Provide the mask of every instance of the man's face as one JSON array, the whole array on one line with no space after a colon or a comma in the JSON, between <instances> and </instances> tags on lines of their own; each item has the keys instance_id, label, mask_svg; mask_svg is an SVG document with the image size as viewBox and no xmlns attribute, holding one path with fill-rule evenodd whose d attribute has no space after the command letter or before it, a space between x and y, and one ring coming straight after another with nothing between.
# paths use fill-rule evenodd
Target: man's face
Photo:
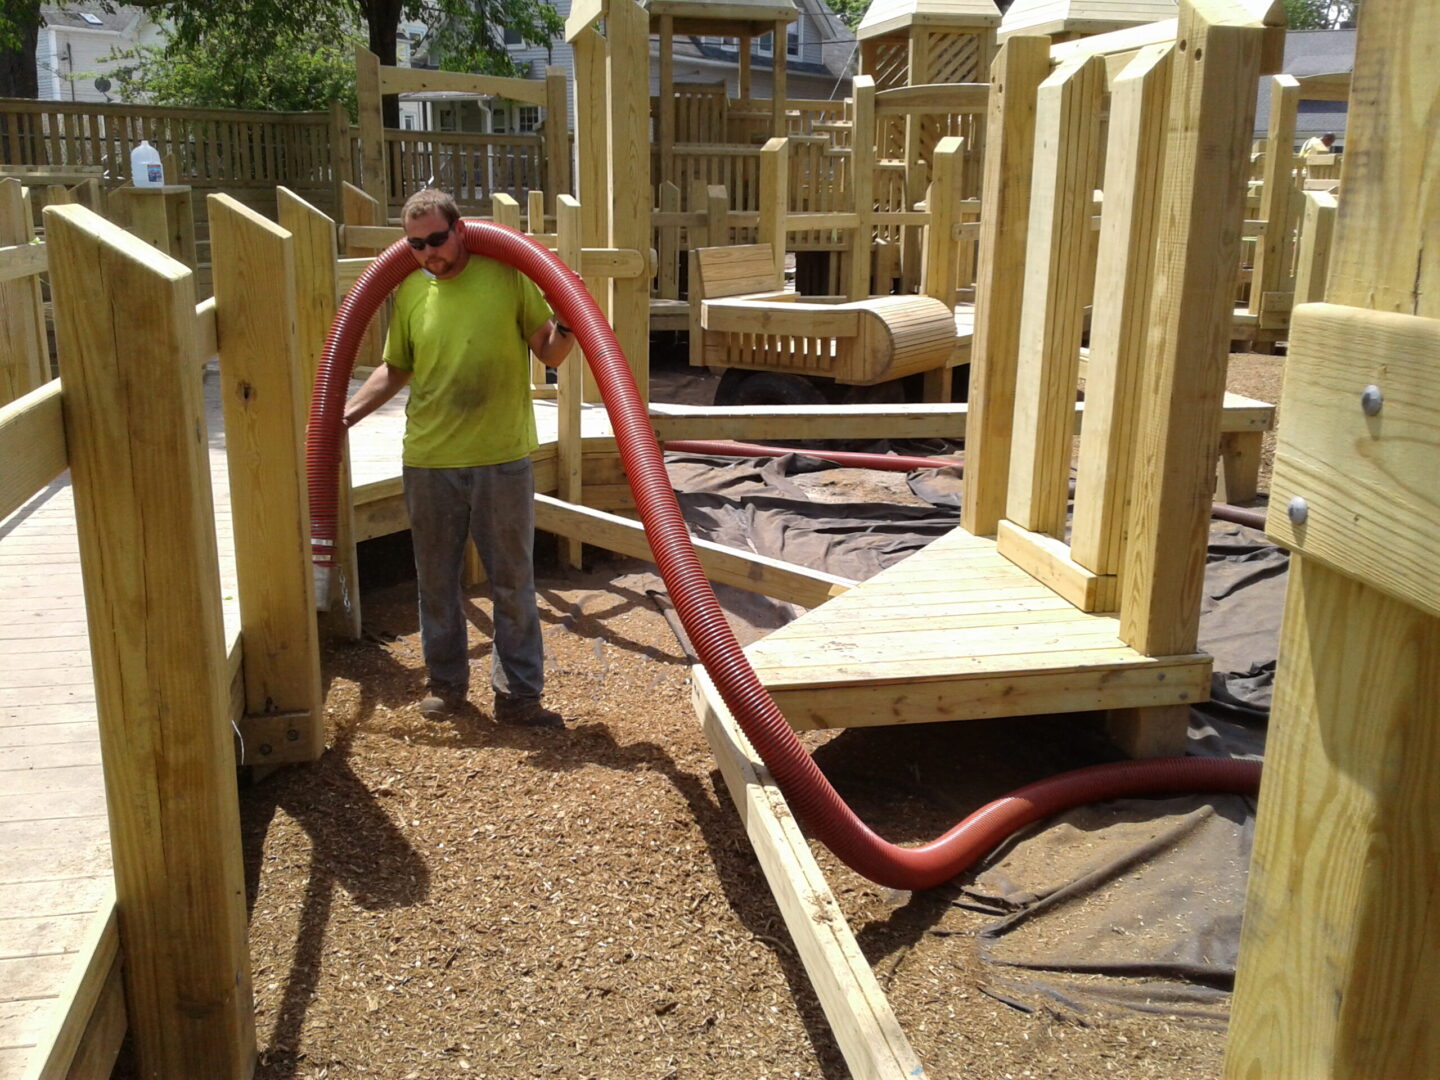
<instances>
[{"instance_id":1,"label":"man's face","mask_svg":"<svg viewBox=\"0 0 1440 1080\"><path fill-rule=\"evenodd\" d=\"M463 269L465 253L458 229L450 225L441 211L433 210L421 217L407 220L404 224L406 236L411 242L412 253L421 267L437 278L443 279L453 277ZM430 242L440 239L438 246ZM415 243L423 245L417 249Z\"/></svg>"}]
</instances>

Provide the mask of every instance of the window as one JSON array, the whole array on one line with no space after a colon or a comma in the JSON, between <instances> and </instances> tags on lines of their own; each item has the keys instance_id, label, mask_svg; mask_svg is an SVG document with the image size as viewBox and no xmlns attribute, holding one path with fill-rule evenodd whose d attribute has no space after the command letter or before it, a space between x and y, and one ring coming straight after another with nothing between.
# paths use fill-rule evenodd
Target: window
<instances>
[{"instance_id":1,"label":"window","mask_svg":"<svg viewBox=\"0 0 1440 1080\"><path fill-rule=\"evenodd\" d=\"M103 20L98 16L88 12L81 12L80 17L88 24L94 26L99 26L103 25Z\"/></svg>"},{"instance_id":2,"label":"window","mask_svg":"<svg viewBox=\"0 0 1440 1080\"><path fill-rule=\"evenodd\" d=\"M507 26L504 29L504 44L507 46L518 46L523 45L523 40L519 31Z\"/></svg>"},{"instance_id":3,"label":"window","mask_svg":"<svg viewBox=\"0 0 1440 1080\"><path fill-rule=\"evenodd\" d=\"M773 32L764 35L756 39L756 50L760 55L773 55Z\"/></svg>"},{"instance_id":4,"label":"window","mask_svg":"<svg viewBox=\"0 0 1440 1080\"><path fill-rule=\"evenodd\" d=\"M800 56L801 34L801 26L802 20L798 19L787 27L787 46L786 50L787 56L796 57Z\"/></svg>"},{"instance_id":5,"label":"window","mask_svg":"<svg viewBox=\"0 0 1440 1080\"><path fill-rule=\"evenodd\" d=\"M533 133L539 124L540 118L540 110L538 106L530 105L522 105L517 107L516 131L520 133Z\"/></svg>"}]
</instances>

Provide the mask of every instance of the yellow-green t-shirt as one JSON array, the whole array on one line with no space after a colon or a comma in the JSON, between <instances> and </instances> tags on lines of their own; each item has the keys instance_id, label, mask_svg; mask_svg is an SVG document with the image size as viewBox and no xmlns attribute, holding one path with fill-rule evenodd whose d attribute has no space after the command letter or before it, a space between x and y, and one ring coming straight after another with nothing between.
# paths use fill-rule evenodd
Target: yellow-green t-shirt
<instances>
[{"instance_id":1,"label":"yellow-green t-shirt","mask_svg":"<svg viewBox=\"0 0 1440 1080\"><path fill-rule=\"evenodd\" d=\"M384 362L412 373L402 460L411 467L448 468L498 464L527 456L538 446L530 390L528 340L553 314L534 283L511 266L472 253L464 270L454 278L439 280L420 270L408 276L395 292L392 317L384 349Z\"/></svg>"}]
</instances>

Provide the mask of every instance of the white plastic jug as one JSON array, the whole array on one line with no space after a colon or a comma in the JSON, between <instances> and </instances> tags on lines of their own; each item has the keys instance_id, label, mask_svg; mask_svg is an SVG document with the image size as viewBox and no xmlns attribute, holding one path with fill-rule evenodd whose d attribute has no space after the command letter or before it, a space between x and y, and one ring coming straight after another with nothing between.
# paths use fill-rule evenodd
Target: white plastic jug
<instances>
[{"instance_id":1,"label":"white plastic jug","mask_svg":"<svg viewBox=\"0 0 1440 1080\"><path fill-rule=\"evenodd\" d=\"M131 152L132 183L137 187L158 187L164 184L163 168L158 151L143 139Z\"/></svg>"}]
</instances>

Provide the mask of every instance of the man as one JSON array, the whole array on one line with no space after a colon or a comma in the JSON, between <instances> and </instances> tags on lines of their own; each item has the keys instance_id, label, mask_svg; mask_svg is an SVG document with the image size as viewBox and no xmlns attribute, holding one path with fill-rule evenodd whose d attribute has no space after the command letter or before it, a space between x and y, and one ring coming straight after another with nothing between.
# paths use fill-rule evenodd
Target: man
<instances>
[{"instance_id":1,"label":"man","mask_svg":"<svg viewBox=\"0 0 1440 1080\"><path fill-rule=\"evenodd\" d=\"M1301 146L1300 156L1307 158L1314 155L1331 153L1335 138L1334 133L1326 133L1318 137L1312 136Z\"/></svg>"},{"instance_id":2,"label":"man","mask_svg":"<svg viewBox=\"0 0 1440 1080\"><path fill-rule=\"evenodd\" d=\"M397 289L382 362L346 405L343 422L348 429L408 385L402 480L415 551L422 647L430 681L419 711L429 719L441 719L463 705L468 694L467 626L460 597L466 537L473 535L492 589L494 624L491 676L497 721L540 727L564 727L564 719L541 705L544 659L533 574L533 481L530 458L537 444L530 390L529 353L553 368L565 360L575 341L569 328L559 324L535 285L515 268L467 251L460 233L458 209L449 194L429 188L412 195L401 212L406 238L423 273L410 275Z\"/></svg>"}]
</instances>

